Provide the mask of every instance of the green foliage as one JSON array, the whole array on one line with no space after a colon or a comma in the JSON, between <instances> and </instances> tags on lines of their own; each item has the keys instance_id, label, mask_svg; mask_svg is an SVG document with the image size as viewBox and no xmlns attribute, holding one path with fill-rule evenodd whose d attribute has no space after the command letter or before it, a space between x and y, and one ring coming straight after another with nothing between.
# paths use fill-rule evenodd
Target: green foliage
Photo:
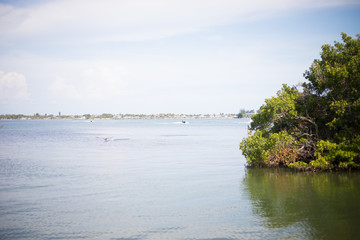
<instances>
[{"instance_id":1,"label":"green foliage","mask_svg":"<svg viewBox=\"0 0 360 240\"><path fill-rule=\"evenodd\" d=\"M343 33L342 36L344 43L335 42L334 46L326 45L322 46L321 60L315 60L308 71L304 74L305 78L309 80L309 83L304 83L305 91L310 94L313 98L317 98L321 97L321 108L324 118L323 132L326 133L328 139L333 139L338 143L344 140L342 138L351 139L360 134L360 128L358 127L360 123L360 34L355 40Z\"/></svg>"},{"instance_id":2,"label":"green foliage","mask_svg":"<svg viewBox=\"0 0 360 240\"><path fill-rule=\"evenodd\" d=\"M251 126L252 131L249 137L243 140L240 146L250 166L275 166L282 165L298 169L313 169L324 170L332 168L339 168L360 167L360 34L354 39L342 33L343 43L335 42L334 46L328 45L322 46L321 60L315 60L304 76L309 81L303 84L303 89L301 93L297 88L284 85L276 96L265 100L265 104L260 108L260 112L253 116Z\"/></svg>"},{"instance_id":3,"label":"green foliage","mask_svg":"<svg viewBox=\"0 0 360 240\"><path fill-rule=\"evenodd\" d=\"M21 119L25 117L25 115L19 114L6 114L4 115L0 115L0 119L10 119L14 120Z\"/></svg>"},{"instance_id":4,"label":"green foliage","mask_svg":"<svg viewBox=\"0 0 360 240\"><path fill-rule=\"evenodd\" d=\"M237 115L238 118L244 118L249 116L249 114L254 114L255 112L255 110L250 110L240 109L239 113Z\"/></svg>"},{"instance_id":5,"label":"green foliage","mask_svg":"<svg viewBox=\"0 0 360 240\"><path fill-rule=\"evenodd\" d=\"M315 154L316 154L319 159L322 159L330 164L334 165L340 168L355 167L359 167L360 165L358 164L360 149L360 136L357 136L351 143L347 143L347 141L342 142L338 143L332 142L329 140L320 140L318 143L318 148Z\"/></svg>"},{"instance_id":6,"label":"green foliage","mask_svg":"<svg viewBox=\"0 0 360 240\"><path fill-rule=\"evenodd\" d=\"M291 147L294 141L294 139L284 131L277 133L271 133L268 137L264 137L261 131L257 130L254 134L243 140L240 144L240 148L242 151L248 162L249 166L255 167L272 166L286 165L293 160L295 154ZM289 150L289 154L285 154L283 153Z\"/></svg>"},{"instance_id":7,"label":"green foliage","mask_svg":"<svg viewBox=\"0 0 360 240\"><path fill-rule=\"evenodd\" d=\"M297 115L295 108L295 100L299 97L299 92L296 88L292 88L284 84L282 89L277 92L277 96L265 100L266 104L262 105L260 109L260 113L253 116L253 121L251 124L251 130L259 130L267 134L275 130L284 130L286 126L289 122L286 121L286 119Z\"/></svg>"},{"instance_id":8,"label":"green foliage","mask_svg":"<svg viewBox=\"0 0 360 240\"><path fill-rule=\"evenodd\" d=\"M323 158L319 158L315 160L314 160L309 163L309 167L310 165L313 169L320 170L326 170L330 168L331 166L331 164Z\"/></svg>"},{"instance_id":9,"label":"green foliage","mask_svg":"<svg viewBox=\"0 0 360 240\"><path fill-rule=\"evenodd\" d=\"M238 118L244 118L245 117L245 113L246 113L245 109L241 109L239 113L237 115Z\"/></svg>"},{"instance_id":10,"label":"green foliage","mask_svg":"<svg viewBox=\"0 0 360 240\"><path fill-rule=\"evenodd\" d=\"M104 113L101 115L97 117L102 118L113 118L114 117L113 114L105 113Z\"/></svg>"},{"instance_id":11,"label":"green foliage","mask_svg":"<svg viewBox=\"0 0 360 240\"><path fill-rule=\"evenodd\" d=\"M84 114L83 117L87 118L85 119L90 119L91 117L91 115L89 114Z\"/></svg>"},{"instance_id":12,"label":"green foliage","mask_svg":"<svg viewBox=\"0 0 360 240\"><path fill-rule=\"evenodd\" d=\"M55 116L52 114L46 115L48 114L42 115L41 115L38 113L37 113L33 115L14 114L12 114L0 115L0 120L13 120L30 119L40 120L43 119L55 119Z\"/></svg>"},{"instance_id":13,"label":"green foliage","mask_svg":"<svg viewBox=\"0 0 360 240\"><path fill-rule=\"evenodd\" d=\"M307 170L309 168L309 164L306 163L302 161L297 161L299 162L294 162L289 164L288 167L291 168L299 170Z\"/></svg>"},{"instance_id":14,"label":"green foliage","mask_svg":"<svg viewBox=\"0 0 360 240\"><path fill-rule=\"evenodd\" d=\"M262 136L262 132L257 130L254 134L243 140L240 144L240 150L241 148L243 154L246 158L248 162L249 165L253 167L260 167L267 164L266 163L266 162L268 158L267 145L267 139Z\"/></svg>"}]
</instances>

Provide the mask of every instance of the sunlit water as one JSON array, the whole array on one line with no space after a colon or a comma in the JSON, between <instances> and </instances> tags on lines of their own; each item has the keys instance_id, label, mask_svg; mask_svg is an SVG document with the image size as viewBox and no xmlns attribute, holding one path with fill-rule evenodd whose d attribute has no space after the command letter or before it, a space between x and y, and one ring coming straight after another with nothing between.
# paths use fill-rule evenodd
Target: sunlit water
<instances>
[{"instance_id":1,"label":"sunlit water","mask_svg":"<svg viewBox=\"0 0 360 240\"><path fill-rule=\"evenodd\" d=\"M187 125L178 120L144 120L60 121L1 121L0 138L0 239L290 239L349 239L359 236L360 200L360 179L357 173L308 174L274 170L245 170L245 161L238 147L239 142L247 133L248 120L236 119L189 119Z\"/></svg>"}]
</instances>

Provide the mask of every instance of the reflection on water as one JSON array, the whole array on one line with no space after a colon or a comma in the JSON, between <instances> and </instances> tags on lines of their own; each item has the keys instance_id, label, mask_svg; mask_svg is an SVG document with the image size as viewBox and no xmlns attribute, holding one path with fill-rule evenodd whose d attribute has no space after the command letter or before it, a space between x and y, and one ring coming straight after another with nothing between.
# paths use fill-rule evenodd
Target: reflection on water
<instances>
[{"instance_id":1,"label":"reflection on water","mask_svg":"<svg viewBox=\"0 0 360 240\"><path fill-rule=\"evenodd\" d=\"M281 228L286 229L295 226L300 226L309 234L305 237L312 239L357 239L360 235L360 229L359 225L360 211L359 205L360 201L360 176L359 172L347 173L319 173L315 174L311 173L293 172L282 169L248 169L244 181L244 185L249 195L252 205L253 213L261 218L265 226L275 230Z\"/></svg>"}]
</instances>

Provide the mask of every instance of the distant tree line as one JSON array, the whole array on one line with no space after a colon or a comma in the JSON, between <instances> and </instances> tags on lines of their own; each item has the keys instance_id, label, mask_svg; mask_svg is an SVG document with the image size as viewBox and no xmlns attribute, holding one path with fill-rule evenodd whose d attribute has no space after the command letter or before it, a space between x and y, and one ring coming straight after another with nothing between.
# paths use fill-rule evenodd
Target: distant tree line
<instances>
[{"instance_id":1,"label":"distant tree line","mask_svg":"<svg viewBox=\"0 0 360 240\"><path fill-rule=\"evenodd\" d=\"M25 118L26 116L22 114L2 114L4 115L0 115L0 119L4 119L15 120Z\"/></svg>"},{"instance_id":2,"label":"distant tree line","mask_svg":"<svg viewBox=\"0 0 360 240\"><path fill-rule=\"evenodd\" d=\"M43 119L43 120L52 119L91 119L89 120L98 119L170 119L175 118L173 119L194 118L236 118L238 114L227 114L223 113L217 114L178 114L170 113L148 114L116 114L104 113L100 115L96 114L71 115L64 115L60 113L56 116L52 114L49 115L47 114L42 115L38 113L32 115L14 114L8 114L0 115L0 120L30 119L38 120ZM248 111L245 112L248 114Z\"/></svg>"},{"instance_id":3,"label":"distant tree line","mask_svg":"<svg viewBox=\"0 0 360 240\"><path fill-rule=\"evenodd\" d=\"M240 109L239 113L237 115L238 118L244 118L248 116L250 116L254 114L255 114L255 110L250 110Z\"/></svg>"},{"instance_id":4,"label":"distant tree line","mask_svg":"<svg viewBox=\"0 0 360 240\"><path fill-rule=\"evenodd\" d=\"M0 115L0 120L11 120L30 119L35 119L33 120L40 119L87 119L91 119L98 118L103 119L114 118L114 114L105 113L98 115L85 114L83 115L66 115L60 114L56 116L52 114L46 114L42 115L38 113L36 113L32 115L16 114L6 114Z\"/></svg>"}]
</instances>

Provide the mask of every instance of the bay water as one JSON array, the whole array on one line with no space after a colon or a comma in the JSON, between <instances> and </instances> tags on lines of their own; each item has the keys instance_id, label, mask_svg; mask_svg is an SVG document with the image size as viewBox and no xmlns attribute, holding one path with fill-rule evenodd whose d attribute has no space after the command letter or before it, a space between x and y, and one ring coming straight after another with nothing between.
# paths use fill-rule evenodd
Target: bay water
<instances>
[{"instance_id":1,"label":"bay water","mask_svg":"<svg viewBox=\"0 0 360 240\"><path fill-rule=\"evenodd\" d=\"M195 239L353 239L360 236L359 220L360 216L360 176L357 172L337 173L300 173L278 169L245 169L246 162L239 149L239 143L247 134L248 119L187 119L185 123L176 119L121 119L117 120L53 120L1 121L0 138L0 239Z\"/></svg>"}]
</instances>

